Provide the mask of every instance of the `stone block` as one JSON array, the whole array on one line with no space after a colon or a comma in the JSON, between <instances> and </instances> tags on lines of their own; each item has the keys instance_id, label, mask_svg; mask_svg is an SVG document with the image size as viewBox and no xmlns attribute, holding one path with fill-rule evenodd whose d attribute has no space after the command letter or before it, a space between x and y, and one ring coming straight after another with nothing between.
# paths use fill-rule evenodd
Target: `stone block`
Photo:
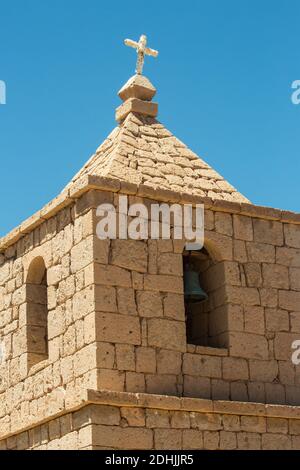
<instances>
[{"instance_id":1,"label":"stone block","mask_svg":"<svg viewBox=\"0 0 300 470\"><path fill-rule=\"evenodd\" d=\"M249 380L248 364L246 360L232 357L225 357L227 358L223 358L223 379L231 381L240 380Z\"/></svg>"},{"instance_id":2,"label":"stone block","mask_svg":"<svg viewBox=\"0 0 300 470\"><path fill-rule=\"evenodd\" d=\"M82 448L92 445L92 425L90 425L78 430L78 444L79 448Z\"/></svg>"},{"instance_id":3,"label":"stone block","mask_svg":"<svg viewBox=\"0 0 300 470\"><path fill-rule=\"evenodd\" d=\"M182 357L182 353L163 349L157 350L157 372L160 374L173 374L177 375L181 373Z\"/></svg>"},{"instance_id":4,"label":"stone block","mask_svg":"<svg viewBox=\"0 0 300 470\"><path fill-rule=\"evenodd\" d=\"M97 367L96 352L96 348L94 344L91 344L80 350L75 353L74 358L74 372L76 376L77 377Z\"/></svg>"},{"instance_id":5,"label":"stone block","mask_svg":"<svg viewBox=\"0 0 300 470\"><path fill-rule=\"evenodd\" d=\"M279 290L279 307L284 309L285 310L296 311L299 309L300 301L300 292L289 291L285 290L281 290L280 292Z\"/></svg>"},{"instance_id":6,"label":"stone block","mask_svg":"<svg viewBox=\"0 0 300 470\"><path fill-rule=\"evenodd\" d=\"M130 372L126 372L126 391L129 392L139 393L143 393L146 391L146 387L144 374L140 373Z\"/></svg>"},{"instance_id":7,"label":"stone block","mask_svg":"<svg viewBox=\"0 0 300 470\"><path fill-rule=\"evenodd\" d=\"M102 240L100 239L96 236L94 239L94 245L93 243L94 253L93 261L96 263L104 264L108 264L110 249L110 240Z\"/></svg>"},{"instance_id":8,"label":"stone block","mask_svg":"<svg viewBox=\"0 0 300 470\"><path fill-rule=\"evenodd\" d=\"M295 450L300 450L300 436L292 436L292 449Z\"/></svg>"},{"instance_id":9,"label":"stone block","mask_svg":"<svg viewBox=\"0 0 300 470\"><path fill-rule=\"evenodd\" d=\"M186 333L185 326L184 322L181 322L173 320L159 319L152 318L148 320L148 342L149 346L152 346L176 351L180 351L184 352L186 348Z\"/></svg>"},{"instance_id":10,"label":"stone block","mask_svg":"<svg viewBox=\"0 0 300 470\"><path fill-rule=\"evenodd\" d=\"M278 360L284 360L291 361L292 354L294 350L292 348L292 344L295 340L299 340L299 335L295 333L294 334L290 333L281 332L277 333L276 333L274 345L275 354L275 358Z\"/></svg>"},{"instance_id":11,"label":"stone block","mask_svg":"<svg viewBox=\"0 0 300 470\"><path fill-rule=\"evenodd\" d=\"M287 434L288 432L288 421L287 419L275 418L267 418L267 432L269 433L273 433L277 434L278 433Z\"/></svg>"},{"instance_id":12,"label":"stone block","mask_svg":"<svg viewBox=\"0 0 300 470\"><path fill-rule=\"evenodd\" d=\"M234 304L254 306L255 305L260 305L260 299L258 289L254 288L246 287L237 287L228 285L230 286L226 286L226 294L228 302Z\"/></svg>"},{"instance_id":13,"label":"stone block","mask_svg":"<svg viewBox=\"0 0 300 470\"><path fill-rule=\"evenodd\" d=\"M154 349L147 347L139 347L137 348L136 349L136 371L138 372L151 373L155 373L156 371L156 354L155 349Z\"/></svg>"},{"instance_id":14,"label":"stone block","mask_svg":"<svg viewBox=\"0 0 300 470\"><path fill-rule=\"evenodd\" d=\"M140 345L141 341L140 324L139 319L135 317L131 316L115 314L111 313L106 313L96 312L96 337L97 341L101 341L115 343L122 343L129 344Z\"/></svg>"},{"instance_id":15,"label":"stone block","mask_svg":"<svg viewBox=\"0 0 300 470\"><path fill-rule=\"evenodd\" d=\"M244 264L244 270L248 287L260 287L263 285L263 281L260 263L248 263Z\"/></svg>"},{"instance_id":16,"label":"stone block","mask_svg":"<svg viewBox=\"0 0 300 470\"><path fill-rule=\"evenodd\" d=\"M141 290L144 289L144 278L143 274L133 271L131 272L132 284L133 289L137 290Z\"/></svg>"},{"instance_id":17,"label":"stone block","mask_svg":"<svg viewBox=\"0 0 300 470\"><path fill-rule=\"evenodd\" d=\"M264 336L250 333L244 333L232 332L229 336L229 342L230 355L237 357L253 359L267 360L269 355L268 352L268 342Z\"/></svg>"},{"instance_id":18,"label":"stone block","mask_svg":"<svg viewBox=\"0 0 300 470\"><path fill-rule=\"evenodd\" d=\"M291 312L290 315L291 326L291 330L294 334L294 332L300 333L300 311L296 311L298 312Z\"/></svg>"},{"instance_id":19,"label":"stone block","mask_svg":"<svg viewBox=\"0 0 300 470\"><path fill-rule=\"evenodd\" d=\"M131 427L123 428L116 426L106 426L98 425L93 427L93 445L98 445L112 448L115 450L120 450L125 448L128 450L145 450L153 448L153 434L151 430Z\"/></svg>"},{"instance_id":20,"label":"stone block","mask_svg":"<svg viewBox=\"0 0 300 470\"><path fill-rule=\"evenodd\" d=\"M299 435L300 435L300 420L292 419L290 419L289 422L289 430L290 434Z\"/></svg>"},{"instance_id":21,"label":"stone block","mask_svg":"<svg viewBox=\"0 0 300 470\"><path fill-rule=\"evenodd\" d=\"M184 375L184 396L189 397L195 397L207 399L211 399L211 379L203 377L203 378L195 376Z\"/></svg>"},{"instance_id":22,"label":"stone block","mask_svg":"<svg viewBox=\"0 0 300 470\"><path fill-rule=\"evenodd\" d=\"M138 312L140 316L149 318L154 317L163 317L163 310L162 299L160 294L156 292L146 291L139 291L136 296L137 302Z\"/></svg>"},{"instance_id":23,"label":"stone block","mask_svg":"<svg viewBox=\"0 0 300 470\"><path fill-rule=\"evenodd\" d=\"M182 257L180 254L168 253L160 253L157 260L158 268L158 274L162 274L179 276L183 274L183 262Z\"/></svg>"},{"instance_id":24,"label":"stone block","mask_svg":"<svg viewBox=\"0 0 300 470\"><path fill-rule=\"evenodd\" d=\"M282 404L286 402L286 397L285 388L283 385L276 383L267 383L265 386L266 398L266 402L270 404Z\"/></svg>"},{"instance_id":25,"label":"stone block","mask_svg":"<svg viewBox=\"0 0 300 470\"><path fill-rule=\"evenodd\" d=\"M228 330L231 331L243 331L244 329L244 317L243 310L242 306L236 305L227 305L228 323Z\"/></svg>"},{"instance_id":26,"label":"stone block","mask_svg":"<svg viewBox=\"0 0 300 470\"><path fill-rule=\"evenodd\" d=\"M177 378L175 375L171 375L147 374L146 377L146 392L150 394L166 395L175 396L178 394L177 387Z\"/></svg>"},{"instance_id":27,"label":"stone block","mask_svg":"<svg viewBox=\"0 0 300 470\"><path fill-rule=\"evenodd\" d=\"M293 385L298 382L297 381L297 375L298 367L293 364L291 360L290 362L284 361L278 361L279 369L279 375L280 383L283 384L289 385Z\"/></svg>"},{"instance_id":28,"label":"stone block","mask_svg":"<svg viewBox=\"0 0 300 470\"><path fill-rule=\"evenodd\" d=\"M148 250L146 242L135 240L113 240L111 244L111 262L112 264L129 270L133 270L142 273L146 273L148 264Z\"/></svg>"},{"instance_id":29,"label":"stone block","mask_svg":"<svg viewBox=\"0 0 300 470\"><path fill-rule=\"evenodd\" d=\"M144 286L145 290L152 291L168 292L178 294L182 294L184 289L183 288L183 281L181 276L157 275L153 275L147 274L144 278Z\"/></svg>"},{"instance_id":30,"label":"stone block","mask_svg":"<svg viewBox=\"0 0 300 470\"><path fill-rule=\"evenodd\" d=\"M254 333L262 335L266 334L265 333L265 322L264 309L263 307L251 306L252 307L246 306L245 305L244 310L245 331L250 333Z\"/></svg>"},{"instance_id":31,"label":"stone block","mask_svg":"<svg viewBox=\"0 0 300 470\"><path fill-rule=\"evenodd\" d=\"M122 314L129 315L137 315L137 309L135 299L135 292L133 289L123 288L117 288L117 294L118 312Z\"/></svg>"},{"instance_id":32,"label":"stone block","mask_svg":"<svg viewBox=\"0 0 300 470\"><path fill-rule=\"evenodd\" d=\"M93 312L84 317L83 329L84 327L84 340L86 344L89 344L95 341L96 341L96 333L95 328L96 330L95 317L95 313Z\"/></svg>"},{"instance_id":33,"label":"stone block","mask_svg":"<svg viewBox=\"0 0 300 470\"><path fill-rule=\"evenodd\" d=\"M265 243L273 245L282 246L283 244L283 223L271 220L253 219L254 237L254 241L261 243Z\"/></svg>"},{"instance_id":34,"label":"stone block","mask_svg":"<svg viewBox=\"0 0 300 470\"><path fill-rule=\"evenodd\" d=\"M127 288L131 288L131 276L129 271L125 269L118 267L119 266L104 265L96 263L94 267L95 284L102 285L122 287Z\"/></svg>"},{"instance_id":35,"label":"stone block","mask_svg":"<svg viewBox=\"0 0 300 470\"><path fill-rule=\"evenodd\" d=\"M135 365L135 355L134 346L125 344L117 344L116 347L116 352L117 366L118 370L135 371L136 366Z\"/></svg>"},{"instance_id":36,"label":"stone block","mask_svg":"<svg viewBox=\"0 0 300 470\"><path fill-rule=\"evenodd\" d=\"M277 247L276 250L276 263L279 264L290 267L300 267L300 250L298 249L289 248L285 247Z\"/></svg>"},{"instance_id":37,"label":"stone block","mask_svg":"<svg viewBox=\"0 0 300 470\"><path fill-rule=\"evenodd\" d=\"M229 400L230 398L230 390L229 383L228 383L223 380L216 379L212 379L211 382L211 396L212 400Z\"/></svg>"},{"instance_id":38,"label":"stone block","mask_svg":"<svg viewBox=\"0 0 300 470\"><path fill-rule=\"evenodd\" d=\"M226 235L231 236L233 235L233 231L232 218L231 214L220 212L216 212L215 215L215 224L216 232Z\"/></svg>"},{"instance_id":39,"label":"stone block","mask_svg":"<svg viewBox=\"0 0 300 470\"><path fill-rule=\"evenodd\" d=\"M157 450L180 450L182 447L182 431L174 429L156 429L154 433L154 443L155 441L154 448Z\"/></svg>"},{"instance_id":40,"label":"stone block","mask_svg":"<svg viewBox=\"0 0 300 470\"><path fill-rule=\"evenodd\" d=\"M230 397L231 401L238 402L248 402L249 400L248 393L247 384L243 382L234 382L230 383Z\"/></svg>"},{"instance_id":41,"label":"stone block","mask_svg":"<svg viewBox=\"0 0 300 470\"><path fill-rule=\"evenodd\" d=\"M61 280L62 278L62 269L61 265L55 265L57 266L50 267L47 271L47 282L48 286L53 286L51 285L57 286Z\"/></svg>"},{"instance_id":42,"label":"stone block","mask_svg":"<svg viewBox=\"0 0 300 470\"><path fill-rule=\"evenodd\" d=\"M93 235L81 241L71 249L71 266L72 274L84 268L94 261L94 242Z\"/></svg>"},{"instance_id":43,"label":"stone block","mask_svg":"<svg viewBox=\"0 0 300 470\"><path fill-rule=\"evenodd\" d=\"M252 262L263 263L261 262L271 263L275 263L275 248L274 246L270 244L262 243L246 242L246 244L248 256L249 261Z\"/></svg>"},{"instance_id":44,"label":"stone block","mask_svg":"<svg viewBox=\"0 0 300 470\"><path fill-rule=\"evenodd\" d=\"M260 360L249 360L250 378L251 381L264 382L271 382L275 381L278 375L278 365L277 361L273 360L264 361Z\"/></svg>"},{"instance_id":45,"label":"stone block","mask_svg":"<svg viewBox=\"0 0 300 470\"><path fill-rule=\"evenodd\" d=\"M145 410L141 408L121 408L121 417L126 420L128 426L133 427L145 427L146 421L145 414Z\"/></svg>"},{"instance_id":46,"label":"stone block","mask_svg":"<svg viewBox=\"0 0 300 470\"><path fill-rule=\"evenodd\" d=\"M222 378L222 360L220 357L206 356L190 354L184 354L183 359L183 373L189 375L193 375L203 377Z\"/></svg>"},{"instance_id":47,"label":"stone block","mask_svg":"<svg viewBox=\"0 0 300 470\"><path fill-rule=\"evenodd\" d=\"M269 433L267 434L263 434L262 437L262 449L265 450L290 450L291 448L291 438L292 437L281 434L273 434Z\"/></svg>"},{"instance_id":48,"label":"stone block","mask_svg":"<svg viewBox=\"0 0 300 470\"><path fill-rule=\"evenodd\" d=\"M248 259L248 257L246 249L246 245L244 241L238 240L233 240L233 258L234 260L242 263L246 263Z\"/></svg>"},{"instance_id":49,"label":"stone block","mask_svg":"<svg viewBox=\"0 0 300 470\"><path fill-rule=\"evenodd\" d=\"M123 392L125 389L125 373L117 370L101 369L97 369L97 387L99 390L103 390L118 391Z\"/></svg>"},{"instance_id":50,"label":"stone block","mask_svg":"<svg viewBox=\"0 0 300 470\"><path fill-rule=\"evenodd\" d=\"M183 438L183 444L182 446L183 450L199 450L203 449L203 436L201 431L199 431L191 429L184 429L182 434Z\"/></svg>"},{"instance_id":51,"label":"stone block","mask_svg":"<svg viewBox=\"0 0 300 470\"><path fill-rule=\"evenodd\" d=\"M204 444L203 446L204 450L218 450L219 448L220 437L218 432L216 432L204 431Z\"/></svg>"},{"instance_id":52,"label":"stone block","mask_svg":"<svg viewBox=\"0 0 300 470\"><path fill-rule=\"evenodd\" d=\"M253 239L253 232L252 219L253 218L240 215L233 214L233 221L234 235L236 239L248 241L252 241Z\"/></svg>"},{"instance_id":53,"label":"stone block","mask_svg":"<svg viewBox=\"0 0 300 470\"><path fill-rule=\"evenodd\" d=\"M269 307L273 308L278 306L278 290L269 288L267 289L263 288L259 290L261 302L261 306L265 307Z\"/></svg>"},{"instance_id":54,"label":"stone block","mask_svg":"<svg viewBox=\"0 0 300 470\"><path fill-rule=\"evenodd\" d=\"M220 434L220 449L223 450L235 450L237 447L237 439L236 434L235 432L221 431Z\"/></svg>"},{"instance_id":55,"label":"stone block","mask_svg":"<svg viewBox=\"0 0 300 470\"><path fill-rule=\"evenodd\" d=\"M180 411L175 411L171 413L171 428L176 429L189 429L190 427L190 415L188 412Z\"/></svg>"},{"instance_id":56,"label":"stone block","mask_svg":"<svg viewBox=\"0 0 300 470\"><path fill-rule=\"evenodd\" d=\"M240 417L235 415L223 415L222 419L223 423L224 430L227 431L235 432L240 431L241 428L240 423Z\"/></svg>"},{"instance_id":57,"label":"stone block","mask_svg":"<svg viewBox=\"0 0 300 470\"><path fill-rule=\"evenodd\" d=\"M170 428L170 415L169 411L165 410L151 409L147 408L146 411L146 427L149 428Z\"/></svg>"},{"instance_id":58,"label":"stone block","mask_svg":"<svg viewBox=\"0 0 300 470\"><path fill-rule=\"evenodd\" d=\"M106 343L97 343L96 346L96 352L97 368L106 369L111 369L114 367L115 361L115 348L112 344ZM117 345L116 347L117 359L117 365L118 363L118 347L121 347L121 345ZM117 369L123 370L122 366Z\"/></svg>"},{"instance_id":59,"label":"stone block","mask_svg":"<svg viewBox=\"0 0 300 470\"><path fill-rule=\"evenodd\" d=\"M196 429L204 431L217 431L223 429L221 415L217 414L205 413L191 413L190 416L191 427L192 429Z\"/></svg>"},{"instance_id":60,"label":"stone block","mask_svg":"<svg viewBox=\"0 0 300 470\"><path fill-rule=\"evenodd\" d=\"M250 416L241 416L241 429L242 431L259 433L265 433L266 431L266 418L262 417Z\"/></svg>"},{"instance_id":61,"label":"stone block","mask_svg":"<svg viewBox=\"0 0 300 470\"><path fill-rule=\"evenodd\" d=\"M95 295L95 308L97 311L108 312L117 312L118 308L117 309L117 304L116 289L113 287L96 285L94 289Z\"/></svg>"},{"instance_id":62,"label":"stone block","mask_svg":"<svg viewBox=\"0 0 300 470\"><path fill-rule=\"evenodd\" d=\"M285 242L287 246L296 248L300 248L300 225L284 224L284 230Z\"/></svg>"},{"instance_id":63,"label":"stone block","mask_svg":"<svg viewBox=\"0 0 300 470\"><path fill-rule=\"evenodd\" d=\"M300 269L298 268L290 268L290 285L292 290L295 290L300 291Z\"/></svg>"},{"instance_id":64,"label":"stone block","mask_svg":"<svg viewBox=\"0 0 300 470\"><path fill-rule=\"evenodd\" d=\"M256 433L241 432L237 434L238 449L241 450L260 450L261 448L261 434L257 433Z\"/></svg>"},{"instance_id":65,"label":"stone block","mask_svg":"<svg viewBox=\"0 0 300 470\"><path fill-rule=\"evenodd\" d=\"M289 314L285 310L275 309L266 308L265 310L266 330L272 332L289 331Z\"/></svg>"},{"instance_id":66,"label":"stone block","mask_svg":"<svg viewBox=\"0 0 300 470\"><path fill-rule=\"evenodd\" d=\"M233 242L231 237L211 231L205 231L205 238L208 249L211 245L213 253L213 247L218 247L218 253L216 253L216 256L219 261L229 260L230 262L233 258Z\"/></svg>"},{"instance_id":67,"label":"stone block","mask_svg":"<svg viewBox=\"0 0 300 470\"><path fill-rule=\"evenodd\" d=\"M289 289L289 275L288 268L284 266L273 264L265 264L265 262L262 266L263 270L263 277L264 287L268 287L282 289Z\"/></svg>"},{"instance_id":68,"label":"stone block","mask_svg":"<svg viewBox=\"0 0 300 470\"><path fill-rule=\"evenodd\" d=\"M168 293L164 296L163 300L164 316L170 318L177 320L185 321L185 313L184 298L183 294L172 294Z\"/></svg>"},{"instance_id":69,"label":"stone block","mask_svg":"<svg viewBox=\"0 0 300 470\"><path fill-rule=\"evenodd\" d=\"M95 297L94 286L91 285L83 290L75 294L73 298L73 316L75 320L82 318L95 310Z\"/></svg>"}]
</instances>

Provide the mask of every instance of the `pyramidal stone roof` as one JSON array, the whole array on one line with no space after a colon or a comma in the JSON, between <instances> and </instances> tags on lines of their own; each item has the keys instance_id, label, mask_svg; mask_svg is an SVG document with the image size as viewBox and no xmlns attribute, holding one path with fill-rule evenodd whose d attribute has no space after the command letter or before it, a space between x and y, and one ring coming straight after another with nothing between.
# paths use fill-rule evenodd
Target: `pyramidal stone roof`
<instances>
[{"instance_id":1,"label":"pyramidal stone roof","mask_svg":"<svg viewBox=\"0 0 300 470\"><path fill-rule=\"evenodd\" d=\"M178 139L157 120L158 104L151 102L157 90L144 75L136 74L120 90L119 95L123 102L116 112L116 120L120 123L101 145L96 152L75 176L67 187L67 189L84 176L91 175L108 177L137 184L143 184L155 188L160 188L189 193L195 195L236 202L249 202L249 200L241 194L219 174Z\"/></svg>"}]
</instances>

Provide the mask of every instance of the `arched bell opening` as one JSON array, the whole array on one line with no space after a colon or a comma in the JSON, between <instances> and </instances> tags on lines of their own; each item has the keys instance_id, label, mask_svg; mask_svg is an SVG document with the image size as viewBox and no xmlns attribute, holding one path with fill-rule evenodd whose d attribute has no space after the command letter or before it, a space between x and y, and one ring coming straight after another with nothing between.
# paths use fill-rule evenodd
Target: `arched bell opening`
<instances>
[{"instance_id":1,"label":"arched bell opening","mask_svg":"<svg viewBox=\"0 0 300 470\"><path fill-rule=\"evenodd\" d=\"M212 257L206 247L199 250L194 250L186 249L183 254L184 289L187 341L188 344L210 347L221 348L227 347L228 340L227 313L225 302L225 291L224 286L225 282L224 269L223 263Z\"/></svg>"},{"instance_id":2,"label":"arched bell opening","mask_svg":"<svg viewBox=\"0 0 300 470\"><path fill-rule=\"evenodd\" d=\"M47 285L47 272L44 261L42 257L37 257L30 264L26 281L26 334L27 344L28 368L48 358L48 308Z\"/></svg>"}]
</instances>

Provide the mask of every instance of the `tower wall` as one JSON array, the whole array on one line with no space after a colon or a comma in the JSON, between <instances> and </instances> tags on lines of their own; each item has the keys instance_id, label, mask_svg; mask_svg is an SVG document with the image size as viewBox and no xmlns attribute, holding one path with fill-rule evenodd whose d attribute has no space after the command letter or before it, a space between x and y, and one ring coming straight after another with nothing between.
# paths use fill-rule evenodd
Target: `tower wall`
<instances>
[{"instance_id":1,"label":"tower wall","mask_svg":"<svg viewBox=\"0 0 300 470\"><path fill-rule=\"evenodd\" d=\"M186 345L182 261L184 241L168 240L133 241L127 240L100 241L96 235L96 208L101 202L118 204L118 193L91 190L38 226L5 251L1 257L0 278L0 337L3 359L0 368L0 437L3 446L7 446L5 439L10 435L25 436L23 432L55 419L63 420L68 409L74 413L83 402L82 392L88 389L219 400L289 405L299 405L299 368L291 363L292 341L299 339L300 259L299 225L293 221L280 221L279 211L262 215L253 205L238 213L230 203L227 209L207 206L205 218L205 242L208 250L224 267L224 278L215 276L216 289L211 300L220 310L221 329L227 337L228 347L220 348ZM32 366L28 362L26 347L26 281L28 269L33 258L43 257L47 270L49 359ZM171 430L167 443L183 438L184 431L177 430L171 404L167 410ZM60 445L80 446L71 429ZM143 202L148 208L152 201L144 196L130 195L128 203ZM153 431L149 428L145 433L149 438L149 446L156 446ZM203 432L217 432L220 444L222 428L212 431L208 423ZM284 437L283 441L295 446L298 439ZM103 445L94 438L85 447ZM125 435L121 422L112 423ZM100 426L102 412L100 407L97 413ZM203 434L194 437L205 440ZM184 414L177 419L185 421ZM265 434L263 425L259 434ZM259 416L258 408L253 415Z\"/></svg>"}]
</instances>

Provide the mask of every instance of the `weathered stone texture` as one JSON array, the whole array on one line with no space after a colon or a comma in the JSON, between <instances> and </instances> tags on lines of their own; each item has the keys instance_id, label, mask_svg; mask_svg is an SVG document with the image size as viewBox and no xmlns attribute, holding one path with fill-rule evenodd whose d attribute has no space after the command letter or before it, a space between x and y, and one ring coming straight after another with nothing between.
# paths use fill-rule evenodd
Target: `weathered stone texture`
<instances>
[{"instance_id":1,"label":"weathered stone texture","mask_svg":"<svg viewBox=\"0 0 300 470\"><path fill-rule=\"evenodd\" d=\"M298 228L292 224L207 209L207 248L216 262L203 279L203 286L210 294L211 332L220 342L211 346L187 345L183 288L182 241L171 240L127 241L105 241L97 239L95 230L97 221L95 210L100 201L116 201L111 192L93 190L44 222L3 253L0 262L0 342L4 357L0 364L0 438L14 432L19 439L10 439L0 445L11 448L81 448L106 446L122 448L124 439L131 448L164 448L167 428L171 430L168 446L184 448L220 448L224 449L269 448L276 444L283 448L296 448L298 444L293 423L287 428L286 421L224 418L198 416L149 410L123 410L110 422L91 422L79 429L70 426L62 435L56 420L37 432L46 433L42 443L33 432L22 431L54 413L62 413L68 402L78 403L80 393L87 388L223 400L299 405L300 377L298 367L291 362L293 340L300 340L300 274ZM36 285L26 286L29 266L36 257L43 257L47 272L47 287L43 293ZM48 342L47 359L41 332L41 310L47 294L47 314ZM151 199L138 197L149 206Z\"/></svg>"},{"instance_id":2,"label":"weathered stone texture","mask_svg":"<svg viewBox=\"0 0 300 470\"><path fill-rule=\"evenodd\" d=\"M196 412L190 411L163 410L147 407L134 407L110 405L86 405L79 410L65 415L0 441L0 450L106 450L136 450L141 449L148 450L202 450L278 450L299 449L300 426L298 419L289 419L277 417L261 417L253 415Z\"/></svg>"}]
</instances>

